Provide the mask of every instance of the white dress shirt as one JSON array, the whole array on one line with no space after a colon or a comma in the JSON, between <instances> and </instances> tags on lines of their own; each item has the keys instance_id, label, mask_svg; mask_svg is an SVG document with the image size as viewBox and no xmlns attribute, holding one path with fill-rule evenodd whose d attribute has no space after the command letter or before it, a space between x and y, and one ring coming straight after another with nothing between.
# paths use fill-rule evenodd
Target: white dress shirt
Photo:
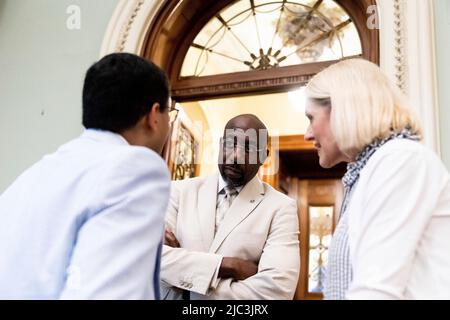
<instances>
[{"instance_id":1,"label":"white dress shirt","mask_svg":"<svg viewBox=\"0 0 450 320\"><path fill-rule=\"evenodd\" d=\"M0 214L2 221L0 228L0 299L151 299L155 297L155 282L158 248L163 236L164 217L170 192L170 182L166 164L159 155L147 148L129 145L125 139L119 135L105 131L87 130L82 136L62 146L54 153L45 157L20 176L0 197Z\"/></svg>"},{"instance_id":2,"label":"white dress shirt","mask_svg":"<svg viewBox=\"0 0 450 320\"><path fill-rule=\"evenodd\" d=\"M348 224L350 255L353 273L353 279L347 294L348 299L450 299L450 182L449 173L435 154L417 142L404 139L396 139L385 144L374 154L362 171L348 208Z\"/></svg>"}]
</instances>

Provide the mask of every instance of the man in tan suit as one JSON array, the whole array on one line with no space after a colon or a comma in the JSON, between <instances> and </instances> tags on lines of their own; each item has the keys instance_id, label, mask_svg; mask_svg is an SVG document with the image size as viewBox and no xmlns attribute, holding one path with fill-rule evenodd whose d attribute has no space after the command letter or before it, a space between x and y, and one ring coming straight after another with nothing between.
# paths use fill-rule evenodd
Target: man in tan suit
<instances>
[{"instance_id":1,"label":"man in tan suit","mask_svg":"<svg viewBox=\"0 0 450 320\"><path fill-rule=\"evenodd\" d=\"M298 279L300 262L299 254L297 206L294 200L277 191L267 184L260 181L257 174L260 167L268 156L267 139L267 128L255 115L242 115L230 120L225 129L224 136L221 140L221 152L219 158L219 173L205 178L197 178L173 182L171 198L166 218L166 230L161 269L162 295L167 299L293 299Z\"/></svg>"}]
</instances>

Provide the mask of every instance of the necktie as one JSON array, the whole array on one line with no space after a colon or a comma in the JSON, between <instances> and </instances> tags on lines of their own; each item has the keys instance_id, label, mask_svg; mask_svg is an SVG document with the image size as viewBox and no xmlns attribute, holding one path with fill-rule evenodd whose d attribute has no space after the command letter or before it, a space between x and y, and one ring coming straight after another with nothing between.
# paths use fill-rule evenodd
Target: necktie
<instances>
[{"instance_id":1,"label":"necktie","mask_svg":"<svg viewBox=\"0 0 450 320\"><path fill-rule=\"evenodd\" d=\"M219 203L218 203L216 211L216 216L215 231L217 232L218 228L220 224L224 218L226 213L229 209L233 201L238 194L238 192L234 187L230 186L226 186L224 187L225 193L225 195Z\"/></svg>"}]
</instances>

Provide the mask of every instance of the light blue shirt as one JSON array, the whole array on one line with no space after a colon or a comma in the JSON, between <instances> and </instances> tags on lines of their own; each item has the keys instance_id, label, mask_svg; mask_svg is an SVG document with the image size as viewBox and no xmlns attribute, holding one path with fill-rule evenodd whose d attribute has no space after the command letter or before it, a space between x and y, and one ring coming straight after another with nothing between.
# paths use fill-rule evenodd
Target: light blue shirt
<instances>
[{"instance_id":1,"label":"light blue shirt","mask_svg":"<svg viewBox=\"0 0 450 320\"><path fill-rule=\"evenodd\" d=\"M158 250L163 234L164 217L170 192L170 181L166 164L156 153L144 147L130 146L122 136L107 131L86 130L82 136L62 146L54 153L45 157L20 176L0 197L0 299L152 299L156 296L154 282L157 275Z\"/></svg>"}]
</instances>

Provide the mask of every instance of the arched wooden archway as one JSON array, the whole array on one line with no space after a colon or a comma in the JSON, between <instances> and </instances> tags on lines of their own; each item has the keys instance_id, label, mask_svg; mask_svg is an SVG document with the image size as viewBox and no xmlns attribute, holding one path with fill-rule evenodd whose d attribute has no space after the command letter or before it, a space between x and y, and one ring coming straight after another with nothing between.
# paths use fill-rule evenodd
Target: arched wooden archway
<instances>
[{"instance_id":1,"label":"arched wooden archway","mask_svg":"<svg viewBox=\"0 0 450 320\"><path fill-rule=\"evenodd\" d=\"M233 73L213 76L179 78L182 63L192 41L208 21L222 9L235 1L232 0L166 0L160 8L147 33L141 55L155 62L168 72L171 81L174 99L178 101L186 101L263 92L279 92L303 85L315 74L337 61L330 61L275 68L262 71L253 71ZM347 12L355 24L361 40L362 50L362 57L378 64L380 60L379 47L379 30L367 28L368 7L376 4L376 0L362 0L358 1L346 0L336 0Z\"/></svg>"}]
</instances>

